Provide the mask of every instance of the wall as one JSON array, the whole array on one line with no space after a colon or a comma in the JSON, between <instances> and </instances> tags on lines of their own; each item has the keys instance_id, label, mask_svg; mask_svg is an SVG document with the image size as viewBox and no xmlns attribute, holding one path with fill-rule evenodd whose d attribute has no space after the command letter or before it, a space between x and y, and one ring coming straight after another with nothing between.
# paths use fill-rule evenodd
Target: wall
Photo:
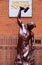
<instances>
[{"instance_id":1,"label":"wall","mask_svg":"<svg viewBox=\"0 0 42 65\"><path fill-rule=\"evenodd\" d=\"M9 18L9 14L8 16L9 10L9 0L0 0L0 35L5 36L11 36L12 35L17 36L19 28L17 22L16 18ZM23 23L25 24L30 21L34 21L35 22L37 27L33 30L36 37L42 37L42 0L33 0L33 14L32 18L22 18Z\"/></svg>"},{"instance_id":2,"label":"wall","mask_svg":"<svg viewBox=\"0 0 42 65\"><path fill-rule=\"evenodd\" d=\"M15 47L17 44L16 38L18 35L19 27L17 23L17 19L15 18L9 18L8 11L9 13L9 0L0 0L0 65L14 65L14 60L16 53ZM33 21L35 22L37 27L33 30L34 34L35 34L35 38L40 38L42 41L42 0L33 0L33 14L32 18L22 18L23 23L26 24L28 23L26 22ZM35 50L35 57L36 65L42 65L42 45L35 45L35 47L39 48ZM41 41L41 43L42 43L42 42Z\"/></svg>"}]
</instances>

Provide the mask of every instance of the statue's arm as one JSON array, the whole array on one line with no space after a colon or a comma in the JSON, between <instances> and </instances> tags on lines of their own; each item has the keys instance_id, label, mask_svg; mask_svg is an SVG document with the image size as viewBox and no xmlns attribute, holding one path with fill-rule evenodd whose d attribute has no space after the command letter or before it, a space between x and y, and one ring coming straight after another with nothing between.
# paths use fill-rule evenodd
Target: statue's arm
<instances>
[{"instance_id":1,"label":"statue's arm","mask_svg":"<svg viewBox=\"0 0 42 65\"><path fill-rule=\"evenodd\" d=\"M21 16L21 11L25 9L22 7L20 7L20 8L17 19L18 24L22 29L22 25Z\"/></svg>"},{"instance_id":2,"label":"statue's arm","mask_svg":"<svg viewBox=\"0 0 42 65\"><path fill-rule=\"evenodd\" d=\"M22 25L21 16L21 11L24 10L25 14L29 8L30 7L23 8L25 7L20 7L17 19L18 24L22 29Z\"/></svg>"},{"instance_id":3,"label":"statue's arm","mask_svg":"<svg viewBox=\"0 0 42 65\"><path fill-rule=\"evenodd\" d=\"M33 33L31 41L34 42L34 35Z\"/></svg>"},{"instance_id":4,"label":"statue's arm","mask_svg":"<svg viewBox=\"0 0 42 65\"><path fill-rule=\"evenodd\" d=\"M31 42L31 47L33 45L34 39L34 32L32 35Z\"/></svg>"}]
</instances>

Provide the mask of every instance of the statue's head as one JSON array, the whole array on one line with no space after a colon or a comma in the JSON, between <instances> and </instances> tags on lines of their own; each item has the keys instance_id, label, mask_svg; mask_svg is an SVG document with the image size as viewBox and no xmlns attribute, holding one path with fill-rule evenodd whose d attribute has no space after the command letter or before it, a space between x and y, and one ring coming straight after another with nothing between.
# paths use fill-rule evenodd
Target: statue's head
<instances>
[{"instance_id":1,"label":"statue's head","mask_svg":"<svg viewBox=\"0 0 42 65\"><path fill-rule=\"evenodd\" d=\"M36 27L36 24L33 22L29 22L27 25L27 29L31 31L32 29Z\"/></svg>"}]
</instances>

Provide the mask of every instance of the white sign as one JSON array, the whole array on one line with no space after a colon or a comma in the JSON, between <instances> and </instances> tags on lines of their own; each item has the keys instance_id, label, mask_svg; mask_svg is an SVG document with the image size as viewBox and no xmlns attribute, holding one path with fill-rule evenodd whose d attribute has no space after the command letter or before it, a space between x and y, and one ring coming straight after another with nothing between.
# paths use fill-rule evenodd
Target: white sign
<instances>
[{"instance_id":1,"label":"white sign","mask_svg":"<svg viewBox=\"0 0 42 65\"><path fill-rule=\"evenodd\" d=\"M19 10L20 6L24 7L26 7L24 8L29 7L29 9L25 14L23 10L21 13L21 17L32 17L32 0L9 0L9 17L17 17Z\"/></svg>"}]
</instances>

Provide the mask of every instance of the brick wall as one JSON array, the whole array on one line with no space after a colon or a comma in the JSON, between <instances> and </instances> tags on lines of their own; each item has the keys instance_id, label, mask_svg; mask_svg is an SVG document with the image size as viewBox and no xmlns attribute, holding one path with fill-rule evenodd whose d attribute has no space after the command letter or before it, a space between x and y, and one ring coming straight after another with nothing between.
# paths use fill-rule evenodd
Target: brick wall
<instances>
[{"instance_id":1,"label":"brick wall","mask_svg":"<svg viewBox=\"0 0 42 65\"><path fill-rule=\"evenodd\" d=\"M17 38L14 38L18 36L19 26L18 27L16 18L9 18L8 11L9 13L9 3L8 5L9 1L10 0L0 0L0 65L14 65L14 60L16 53L15 46L17 43L15 39ZM38 38L36 39L40 38L42 41L42 0L33 0L33 16L30 18L22 18L23 23L25 24L30 21L34 21L35 22L37 27L33 30L34 34L35 34L35 38ZM39 44L33 46L35 46L40 49L36 49L34 54L35 56L35 61L36 65L42 65L42 45L37 45ZM16 43L16 44L15 45L15 43Z\"/></svg>"},{"instance_id":2,"label":"brick wall","mask_svg":"<svg viewBox=\"0 0 42 65\"><path fill-rule=\"evenodd\" d=\"M12 35L17 36L19 28L17 22L16 18L9 18L8 11L9 13L9 0L0 0L0 35L7 36L8 36ZM42 37L42 0L33 0L33 10L32 8L33 12L33 16L30 18L22 18L23 23L25 24L30 21L34 21L35 22L37 26L36 29L33 30L36 37Z\"/></svg>"},{"instance_id":3,"label":"brick wall","mask_svg":"<svg viewBox=\"0 0 42 65\"><path fill-rule=\"evenodd\" d=\"M5 37L1 36L0 39L0 65L14 65L14 60L16 55L16 51L17 39L16 37Z\"/></svg>"}]
</instances>

